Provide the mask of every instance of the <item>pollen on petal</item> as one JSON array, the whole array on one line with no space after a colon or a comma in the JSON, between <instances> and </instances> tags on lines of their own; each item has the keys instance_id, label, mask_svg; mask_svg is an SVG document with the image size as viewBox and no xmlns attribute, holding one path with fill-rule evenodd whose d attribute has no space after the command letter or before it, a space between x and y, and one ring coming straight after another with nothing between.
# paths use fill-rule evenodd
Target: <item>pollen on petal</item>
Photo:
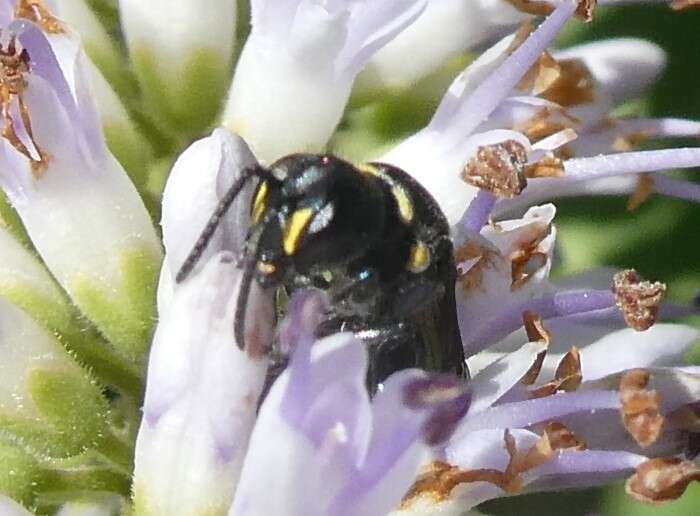
<instances>
[{"instance_id":1,"label":"pollen on petal","mask_svg":"<svg viewBox=\"0 0 700 516\"><path fill-rule=\"evenodd\" d=\"M634 269L627 269L616 274L613 278L612 292L615 296L616 303L622 312L627 325L638 331L644 331L651 327L656 321L660 304L666 290L665 284L658 282L643 281Z\"/></svg>"}]
</instances>

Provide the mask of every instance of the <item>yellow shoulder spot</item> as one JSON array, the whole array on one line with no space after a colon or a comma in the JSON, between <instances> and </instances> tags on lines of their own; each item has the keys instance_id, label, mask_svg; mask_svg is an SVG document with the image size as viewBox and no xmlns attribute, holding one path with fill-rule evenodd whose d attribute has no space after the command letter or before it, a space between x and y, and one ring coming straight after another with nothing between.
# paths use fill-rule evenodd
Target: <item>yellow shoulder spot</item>
<instances>
[{"instance_id":1,"label":"yellow shoulder spot","mask_svg":"<svg viewBox=\"0 0 700 516\"><path fill-rule=\"evenodd\" d=\"M259 186L252 204L251 216L253 225L259 223L266 208L269 195L269 187L267 181L262 181Z\"/></svg>"},{"instance_id":2,"label":"yellow shoulder spot","mask_svg":"<svg viewBox=\"0 0 700 516\"><path fill-rule=\"evenodd\" d=\"M364 163L357 165L357 168L361 173L377 177L382 177L383 175L381 171L374 165L369 163Z\"/></svg>"},{"instance_id":3,"label":"yellow shoulder spot","mask_svg":"<svg viewBox=\"0 0 700 516\"><path fill-rule=\"evenodd\" d=\"M299 209L292 213L285 225L283 233L283 248L286 255L292 255L297 250L299 243L307 228L313 216L313 209L309 208L302 208L304 209Z\"/></svg>"},{"instance_id":4,"label":"yellow shoulder spot","mask_svg":"<svg viewBox=\"0 0 700 516\"><path fill-rule=\"evenodd\" d=\"M406 224L410 224L414 217L414 206L411 198L406 189L398 185L394 185L391 191L396 200L398 207L401 220Z\"/></svg>"},{"instance_id":5,"label":"yellow shoulder spot","mask_svg":"<svg viewBox=\"0 0 700 516\"><path fill-rule=\"evenodd\" d=\"M420 273L424 271L429 267L431 260L431 255L430 250L426 244L420 241L413 244L410 250L408 261L405 267L411 272L416 273Z\"/></svg>"}]
</instances>

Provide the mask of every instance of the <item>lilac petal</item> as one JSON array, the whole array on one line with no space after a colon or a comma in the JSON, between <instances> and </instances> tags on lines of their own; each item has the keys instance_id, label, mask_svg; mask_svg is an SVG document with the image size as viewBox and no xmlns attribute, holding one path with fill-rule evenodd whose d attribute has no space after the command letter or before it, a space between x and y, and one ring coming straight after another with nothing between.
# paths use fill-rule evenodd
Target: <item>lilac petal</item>
<instances>
[{"instance_id":1,"label":"lilac petal","mask_svg":"<svg viewBox=\"0 0 700 516\"><path fill-rule=\"evenodd\" d=\"M526 489L528 492L569 488L582 488L605 484L615 479L621 479L633 472L636 467L647 459L645 456L622 451L587 450L577 451L562 450L550 460L527 475L529 483Z\"/></svg>"},{"instance_id":2,"label":"lilac petal","mask_svg":"<svg viewBox=\"0 0 700 516\"><path fill-rule=\"evenodd\" d=\"M615 299L611 291L590 290L588 291L560 292L521 302L505 308L495 317L468 331L463 331L465 349L468 355L472 355L486 348L522 326L522 316L525 311L531 311L546 319L607 308L615 306Z\"/></svg>"},{"instance_id":3,"label":"lilac petal","mask_svg":"<svg viewBox=\"0 0 700 516\"><path fill-rule=\"evenodd\" d=\"M350 515L357 514L381 516L397 505L413 481L426 450L420 439L428 412L411 409L404 401L406 386L425 374L414 370L403 371L389 378L371 404L365 388L366 348L349 335L339 334L317 341L311 349L301 328L290 365L274 384L261 408L234 503L229 514ZM309 301L291 309L298 314ZM288 338L295 331L288 327Z\"/></svg>"},{"instance_id":4,"label":"lilac petal","mask_svg":"<svg viewBox=\"0 0 700 516\"><path fill-rule=\"evenodd\" d=\"M469 439L469 434L476 431L490 429L526 427L544 421L557 418L567 414L605 409L619 409L620 405L619 394L613 390L591 390L587 391L559 393L551 396L503 404L467 416L457 429L451 441L458 442L462 439Z\"/></svg>"},{"instance_id":5,"label":"lilac petal","mask_svg":"<svg viewBox=\"0 0 700 516\"><path fill-rule=\"evenodd\" d=\"M661 150L630 152L598 156L586 158L573 158L565 162L565 176L559 179L566 181L579 181L626 174L635 174L658 171L676 168L690 168L700 166L700 148L678 148ZM556 181L558 178L539 178L531 181Z\"/></svg>"},{"instance_id":6,"label":"lilac petal","mask_svg":"<svg viewBox=\"0 0 700 516\"><path fill-rule=\"evenodd\" d=\"M576 11L577 6L576 2L562 2L522 44L474 90L468 98L459 108L460 128L463 134L469 134L493 112L503 99L509 95L515 86L536 61L556 36L564 24Z\"/></svg>"},{"instance_id":7,"label":"lilac petal","mask_svg":"<svg viewBox=\"0 0 700 516\"><path fill-rule=\"evenodd\" d=\"M523 378L535 361L538 355L546 350L546 344L542 342L529 342L516 351L508 354L488 365L471 379L472 401L469 414L476 414L493 404Z\"/></svg>"},{"instance_id":8,"label":"lilac petal","mask_svg":"<svg viewBox=\"0 0 700 516\"><path fill-rule=\"evenodd\" d=\"M660 194L671 197L682 199L693 202L700 202L700 185L692 182L674 178L665 175L659 174L653 177L654 190Z\"/></svg>"},{"instance_id":9,"label":"lilac petal","mask_svg":"<svg viewBox=\"0 0 700 516\"><path fill-rule=\"evenodd\" d=\"M398 505L401 499L414 480L425 449L420 441L425 415L408 407L404 401L406 387L423 376L422 372L414 370L405 370L393 375L384 383L383 390L376 395L372 405L372 431L370 443L356 473L349 478L346 485L335 498L327 513L342 516L351 516L355 514L382 516Z\"/></svg>"},{"instance_id":10,"label":"lilac petal","mask_svg":"<svg viewBox=\"0 0 700 516\"><path fill-rule=\"evenodd\" d=\"M14 19L15 3L16 0L0 0L0 26L5 27L9 26Z\"/></svg>"}]
</instances>

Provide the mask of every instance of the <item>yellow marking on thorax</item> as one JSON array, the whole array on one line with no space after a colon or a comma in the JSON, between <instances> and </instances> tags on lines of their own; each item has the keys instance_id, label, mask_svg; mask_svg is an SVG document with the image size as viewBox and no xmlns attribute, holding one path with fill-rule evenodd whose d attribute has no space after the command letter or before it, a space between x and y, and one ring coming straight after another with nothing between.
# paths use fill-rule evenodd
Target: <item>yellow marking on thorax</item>
<instances>
[{"instance_id":1,"label":"yellow marking on thorax","mask_svg":"<svg viewBox=\"0 0 700 516\"><path fill-rule=\"evenodd\" d=\"M261 219L263 214L267 207L267 203L269 195L269 187L267 181L262 181L260 184L255 196L252 206L252 220L253 224L259 223Z\"/></svg>"},{"instance_id":2,"label":"yellow marking on thorax","mask_svg":"<svg viewBox=\"0 0 700 516\"><path fill-rule=\"evenodd\" d=\"M283 248L286 254L290 256L296 252L300 241L304 234L313 216L314 212L312 208L303 208L297 210L291 214L285 225L283 233Z\"/></svg>"},{"instance_id":3,"label":"yellow marking on thorax","mask_svg":"<svg viewBox=\"0 0 700 516\"><path fill-rule=\"evenodd\" d=\"M396 200L401 220L406 224L410 224L413 220L414 216L414 206L411 198L406 189L399 185L395 184L392 187L391 191Z\"/></svg>"},{"instance_id":4,"label":"yellow marking on thorax","mask_svg":"<svg viewBox=\"0 0 700 516\"><path fill-rule=\"evenodd\" d=\"M415 215L414 210L414 205L410 195L404 187L399 184L388 174L378 167L372 164L365 163L357 166L362 173L379 178L389 186L392 194L396 200L400 218L406 224L410 224L413 220Z\"/></svg>"},{"instance_id":5,"label":"yellow marking on thorax","mask_svg":"<svg viewBox=\"0 0 700 516\"><path fill-rule=\"evenodd\" d=\"M407 261L406 268L411 272L416 273L420 273L424 271L429 267L431 260L431 255L430 250L425 243L418 241L412 245L409 254L408 263Z\"/></svg>"},{"instance_id":6,"label":"yellow marking on thorax","mask_svg":"<svg viewBox=\"0 0 700 516\"><path fill-rule=\"evenodd\" d=\"M385 175L375 166L371 164L367 163L364 163L357 165L357 169L362 173L376 177L385 177Z\"/></svg>"}]
</instances>

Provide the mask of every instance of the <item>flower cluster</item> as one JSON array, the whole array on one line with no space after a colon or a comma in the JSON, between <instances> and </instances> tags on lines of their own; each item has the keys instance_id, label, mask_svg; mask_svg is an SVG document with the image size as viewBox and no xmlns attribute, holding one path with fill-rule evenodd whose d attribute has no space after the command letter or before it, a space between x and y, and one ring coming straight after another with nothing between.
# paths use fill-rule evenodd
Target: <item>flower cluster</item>
<instances>
[{"instance_id":1,"label":"flower cluster","mask_svg":"<svg viewBox=\"0 0 700 516\"><path fill-rule=\"evenodd\" d=\"M0 217L0 513L10 515L394 515L463 514L486 500L528 492L588 487L626 478L628 494L647 503L674 500L700 475L700 369L683 361L699 332L689 325L667 322L698 311L665 300L666 285L641 278L634 270L600 270L555 281L550 278L557 238L555 197L625 193L636 206L653 193L700 201L700 186L663 172L700 166L700 147L638 150L646 140L698 136L700 122L674 118L648 119L611 116L614 108L639 95L661 73L666 57L659 47L638 39L617 39L553 51L552 42L571 18L593 19L596 2L565 0L251 0L249 12L234 1L0 0ZM289 300L249 277L241 258L254 217L254 183L248 182L227 211L219 208L246 172L299 152L330 153L397 166L408 173L435 199L450 225L454 252L456 313L470 379L411 368L395 372L370 395L365 379L372 360L360 335L345 331L318 338L317 331L333 300L320 290L296 290ZM405 137L373 142L362 130L362 113L389 99L408 104L404 116L419 118L411 108L419 90L435 91L445 85L425 127ZM188 280L176 276L210 221L218 225ZM279 352L287 366L270 374Z\"/></svg>"}]
</instances>

